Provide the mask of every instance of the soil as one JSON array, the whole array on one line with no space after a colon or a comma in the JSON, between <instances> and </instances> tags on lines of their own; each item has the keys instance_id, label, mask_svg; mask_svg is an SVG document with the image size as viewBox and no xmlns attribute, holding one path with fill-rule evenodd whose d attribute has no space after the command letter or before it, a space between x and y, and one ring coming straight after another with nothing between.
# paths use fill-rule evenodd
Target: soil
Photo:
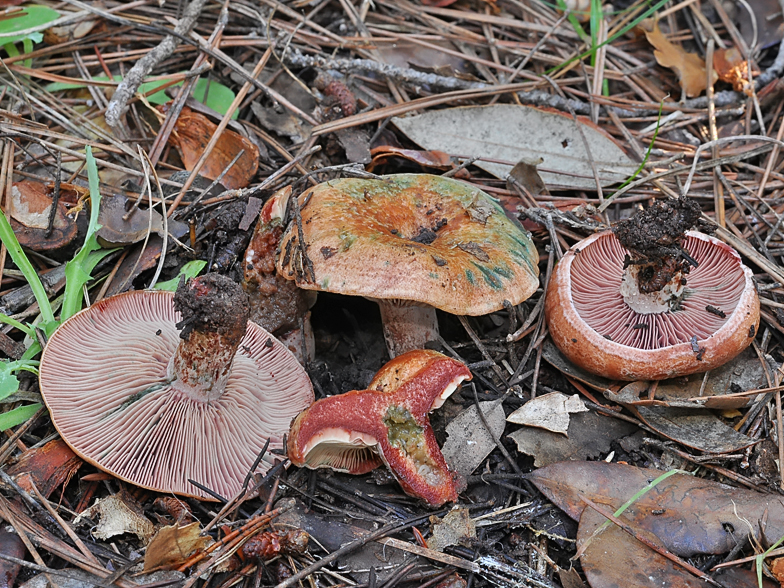
<instances>
[{"instance_id":1,"label":"soil","mask_svg":"<svg viewBox=\"0 0 784 588\"><path fill-rule=\"evenodd\" d=\"M211 273L188 281L181 281L174 298L175 309L182 314L182 321L176 325L181 329L180 337L186 340L192 331L217 333L232 339L244 336L249 313L248 299L241 287L231 279L223 275Z\"/></svg>"},{"instance_id":2,"label":"soil","mask_svg":"<svg viewBox=\"0 0 784 588\"><path fill-rule=\"evenodd\" d=\"M698 202L682 196L678 199L658 200L648 208L639 211L631 217L615 224L612 230L622 245L629 251L630 255L625 262L625 267L631 264L643 266L638 275L639 291L645 293L655 292L662 289L678 273L687 274L692 264L688 253L682 248L686 231L695 228L703 232L711 232L710 225L701 220L701 210Z\"/></svg>"}]
</instances>

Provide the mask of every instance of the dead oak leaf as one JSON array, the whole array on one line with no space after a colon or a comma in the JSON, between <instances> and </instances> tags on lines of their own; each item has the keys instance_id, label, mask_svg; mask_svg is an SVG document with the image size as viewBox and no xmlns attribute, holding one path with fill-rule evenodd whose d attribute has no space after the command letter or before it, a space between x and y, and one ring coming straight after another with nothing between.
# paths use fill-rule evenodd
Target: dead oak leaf
<instances>
[{"instance_id":1,"label":"dead oak leaf","mask_svg":"<svg viewBox=\"0 0 784 588\"><path fill-rule=\"evenodd\" d=\"M720 80L732 84L735 91L744 93L750 96L753 94L753 89L749 81L748 64L736 47L726 49L719 49L715 51L713 61L714 68ZM756 76L759 72L752 71Z\"/></svg>"},{"instance_id":2,"label":"dead oak leaf","mask_svg":"<svg viewBox=\"0 0 784 588\"><path fill-rule=\"evenodd\" d=\"M659 28L658 22L654 22L652 30L645 33L649 42L655 49L654 56L660 65L674 70L677 74L683 91L687 97L697 97L707 88L707 74L704 60L696 54L687 52L681 47L669 41ZM713 70L711 76L712 83L716 81L717 75Z\"/></svg>"}]
</instances>

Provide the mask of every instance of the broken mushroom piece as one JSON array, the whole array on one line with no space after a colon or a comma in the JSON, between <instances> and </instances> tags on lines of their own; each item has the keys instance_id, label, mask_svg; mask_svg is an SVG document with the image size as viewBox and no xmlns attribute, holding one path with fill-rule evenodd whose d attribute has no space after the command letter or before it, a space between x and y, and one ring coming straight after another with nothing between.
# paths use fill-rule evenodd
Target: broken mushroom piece
<instances>
[{"instance_id":1,"label":"broken mushroom piece","mask_svg":"<svg viewBox=\"0 0 784 588\"><path fill-rule=\"evenodd\" d=\"M288 347L301 363L305 364L313 360L315 353L315 343L310 321L310 309L316 301L316 292L301 289L293 282L279 275L276 270L276 256L284 228L284 221L292 188L288 186L274 193L262 207L257 224L244 256L242 287L248 295L250 307L250 320L273 334Z\"/></svg>"},{"instance_id":2,"label":"broken mushroom piece","mask_svg":"<svg viewBox=\"0 0 784 588\"><path fill-rule=\"evenodd\" d=\"M319 400L294 419L287 441L288 456L295 465L313 468L326 467L353 474L365 473L385 462L406 493L424 500L434 507L457 499L458 487L454 472L450 472L438 445L427 415L431 411L441 406L463 381L471 379L471 373L464 364L434 351L416 350L398 356L383 367L370 383L368 390L353 391Z\"/></svg>"},{"instance_id":3,"label":"broken mushroom piece","mask_svg":"<svg viewBox=\"0 0 784 588\"><path fill-rule=\"evenodd\" d=\"M538 254L525 230L506 216L501 206L481 190L453 179L423 174L400 174L371 179L339 179L317 185L300 196L301 219L296 215L282 239L278 267L280 273L304 289L363 296L377 301L380 306L388 350L392 357L409 350L423 347L426 342L436 338L438 331L435 308L459 315L483 315L503 308L504 299L515 305L527 299L538 287Z\"/></svg>"},{"instance_id":4,"label":"broken mushroom piece","mask_svg":"<svg viewBox=\"0 0 784 588\"><path fill-rule=\"evenodd\" d=\"M624 261L628 254L611 230L591 236L573 246L558 263L548 286L545 310L550 332L557 347L575 364L598 375L619 380L657 380L707 371L726 363L751 344L759 324L759 301L750 269L744 266L737 252L717 239L697 232L687 231L681 248L698 264L685 273L677 272L664 287L647 293L637 284L636 273L640 266L629 264L625 269Z\"/></svg>"},{"instance_id":5,"label":"broken mushroom piece","mask_svg":"<svg viewBox=\"0 0 784 588\"><path fill-rule=\"evenodd\" d=\"M247 321L248 308L246 296L235 282L221 275L209 274L180 284L176 294L160 291L135 291L104 299L67 320L52 336L44 351L40 368L40 388L54 424L67 444L83 459L121 479L147 489L212 500L211 496L190 483L190 479L227 498L237 494L268 438L271 448L279 448L291 419L315 399L308 376L290 352L261 327ZM269 450L256 471L264 473L273 463Z\"/></svg>"}]
</instances>

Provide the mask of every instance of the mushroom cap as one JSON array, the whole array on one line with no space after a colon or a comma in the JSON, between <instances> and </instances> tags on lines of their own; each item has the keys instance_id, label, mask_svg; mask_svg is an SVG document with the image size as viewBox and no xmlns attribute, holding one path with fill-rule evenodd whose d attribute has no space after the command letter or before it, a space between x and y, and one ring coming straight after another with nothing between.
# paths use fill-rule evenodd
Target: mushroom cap
<instances>
[{"instance_id":1,"label":"mushroom cap","mask_svg":"<svg viewBox=\"0 0 784 588\"><path fill-rule=\"evenodd\" d=\"M284 234L278 264L279 272L302 288L381 299L397 299L418 302L458 315L482 315L502 308L504 299L515 305L528 298L538 287L538 254L528 234L520 224L509 219L499 204L479 189L454 179L424 174L397 174L374 179L339 179L317 185L300 196L302 234L313 272L302 257L298 242L300 225L292 223Z\"/></svg>"},{"instance_id":2,"label":"mushroom cap","mask_svg":"<svg viewBox=\"0 0 784 588\"><path fill-rule=\"evenodd\" d=\"M326 467L353 474L365 473L385 462L396 476L405 491L434 505L457 499L454 479L441 453L426 414L441 405L463 380L472 378L466 365L434 351L416 350L398 356L383 367L374 378L369 390L353 391L321 399L299 415L292 424L287 443L288 456L295 465L313 468Z\"/></svg>"},{"instance_id":3,"label":"mushroom cap","mask_svg":"<svg viewBox=\"0 0 784 588\"><path fill-rule=\"evenodd\" d=\"M557 264L548 286L545 311L551 335L558 348L574 363L596 374L619 380L658 380L706 371L722 365L737 355L751 343L759 325L759 301L751 270L743 264L737 252L716 238L688 230L683 249L700 264L686 275L687 282L679 310L645 314L637 313L627 305L620 291L625 251L611 231L605 231L591 236L573 246Z\"/></svg>"},{"instance_id":4,"label":"mushroom cap","mask_svg":"<svg viewBox=\"0 0 784 588\"><path fill-rule=\"evenodd\" d=\"M180 340L176 324L182 316L174 310L172 291L134 291L105 299L71 317L53 334L43 353L40 369L40 388L55 426L69 446L85 460L123 480L154 491L167 492L209 500L214 499L188 482L190 478L227 498L236 495L268 438L271 448L282 448L282 437L294 416L313 402L314 396L309 378L289 350L261 328L251 322L234 360L223 396L211 402L200 402L174 390L167 382L167 368ZM272 456L268 451L256 471L263 473L272 465Z\"/></svg>"}]
</instances>

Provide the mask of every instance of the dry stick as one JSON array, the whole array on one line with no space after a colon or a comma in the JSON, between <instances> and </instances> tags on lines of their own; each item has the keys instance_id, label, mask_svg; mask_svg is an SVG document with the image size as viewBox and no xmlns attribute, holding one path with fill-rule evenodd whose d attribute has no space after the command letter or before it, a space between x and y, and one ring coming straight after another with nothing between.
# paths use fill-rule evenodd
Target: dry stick
<instances>
[{"instance_id":1,"label":"dry stick","mask_svg":"<svg viewBox=\"0 0 784 588\"><path fill-rule=\"evenodd\" d=\"M106 110L105 117L106 121L112 128L119 125L121 116L128 102L144 79L152 70L158 64L172 54L179 43L178 38L168 34L156 47L135 63L118 86ZM173 31L180 35L187 35L195 25L198 18L207 0L192 0L185 10L182 18Z\"/></svg>"},{"instance_id":2,"label":"dry stick","mask_svg":"<svg viewBox=\"0 0 784 588\"><path fill-rule=\"evenodd\" d=\"M0 502L0 514L13 528L24 544L28 552L31 554L38 565L42 566L46 565L35 547L30 540L25 531L16 519L7 506L11 505L4 500ZM55 585L48 576L47 579L53 586Z\"/></svg>"},{"instance_id":3,"label":"dry stick","mask_svg":"<svg viewBox=\"0 0 784 588\"><path fill-rule=\"evenodd\" d=\"M508 452L501 441L493 432L483 412L480 407L477 390L475 385L472 381L470 385L472 389L474 400L478 415L486 431L506 460L517 474L522 476L524 474L515 461Z\"/></svg>"},{"instance_id":4,"label":"dry stick","mask_svg":"<svg viewBox=\"0 0 784 588\"><path fill-rule=\"evenodd\" d=\"M346 544L283 581L277 584L275 588L289 588L319 569L347 554L363 546L371 541L375 541L388 534L406 529L432 516L438 516L446 513L449 509L441 509L441 510L412 518L402 522L396 522L385 525L377 530L351 542Z\"/></svg>"},{"instance_id":5,"label":"dry stick","mask_svg":"<svg viewBox=\"0 0 784 588\"><path fill-rule=\"evenodd\" d=\"M150 158L155 168L162 153L175 126L179 116L198 78L195 76L183 84L170 107L150 150ZM228 0L225 0L215 27L207 42L214 48L218 46L222 38L222 34L228 21ZM206 53L200 52L190 69L191 73L200 70L205 64L207 57Z\"/></svg>"},{"instance_id":6,"label":"dry stick","mask_svg":"<svg viewBox=\"0 0 784 588\"><path fill-rule=\"evenodd\" d=\"M84 556L95 566L101 567L101 562L92 554L79 537L73 530L60 516L47 499L40 492L31 477L30 481L33 492L44 507L57 522L63 530L71 539Z\"/></svg>"},{"instance_id":7,"label":"dry stick","mask_svg":"<svg viewBox=\"0 0 784 588\"><path fill-rule=\"evenodd\" d=\"M192 185L196 178L227 126L235 110L244 99L251 87L251 83L246 81L228 108L222 120L212 135L201 156L192 169L190 175L173 202L168 212L168 216L172 215L179 205L182 199ZM268 47L254 68L250 78L254 79L259 75L266 64L271 54L271 49Z\"/></svg>"},{"instance_id":8,"label":"dry stick","mask_svg":"<svg viewBox=\"0 0 784 588\"><path fill-rule=\"evenodd\" d=\"M715 166L713 170L714 212L714 218L716 223L723 227L726 227L723 186L719 180L718 175L721 170L720 166ZM718 137L716 123L713 79L714 71L712 67L706 67L706 93L708 101L708 116L710 139L715 142ZM713 62L715 47L715 41L709 38L706 51L706 63L712 64ZM718 148L715 144L712 148L712 157L715 161L719 156Z\"/></svg>"},{"instance_id":9,"label":"dry stick","mask_svg":"<svg viewBox=\"0 0 784 588\"><path fill-rule=\"evenodd\" d=\"M784 115L782 119L776 137L777 142L772 151L768 159L762 179L757 194L757 199L764 202L763 196L767 182L770 176L772 169L778 158L781 142L784 135ZM778 218L777 222L769 233L764 242L766 247L772 239L778 232L784 219L784 216Z\"/></svg>"},{"instance_id":10,"label":"dry stick","mask_svg":"<svg viewBox=\"0 0 784 588\"><path fill-rule=\"evenodd\" d=\"M677 556L665 548L655 544L645 536L639 533L629 525L625 523L604 507L596 504L584 495L580 495L580 499L589 507L616 525L622 530L639 541L643 544L674 563L682 567L691 574L718 588L722 588L722 585L700 570Z\"/></svg>"},{"instance_id":11,"label":"dry stick","mask_svg":"<svg viewBox=\"0 0 784 588\"><path fill-rule=\"evenodd\" d=\"M9 210L7 203L10 199L13 170L13 155L15 143L10 138L3 141L4 148L2 161L0 165L0 213L5 214L7 219L11 216ZM5 242L0 245L0 281L4 273L7 254ZM4 463L3 459L0 463Z\"/></svg>"},{"instance_id":12,"label":"dry stick","mask_svg":"<svg viewBox=\"0 0 784 588\"><path fill-rule=\"evenodd\" d=\"M690 179L696 171L703 171L720 165L733 163L754 157L773 148L768 145L762 145L748 151L698 163L698 153L695 151L693 166L678 166L665 171L653 174L630 183L618 190L602 202L597 208L597 212L602 212L617 198L628 191L657 179L679 174L691 168ZM761 136L750 135L739 137L749 140L765 140L774 141L774 139ZM729 140L737 140L738 137L728 137ZM687 183L688 188L691 184L691 178ZM701 146L710 145L706 143ZM721 139L717 140L727 142Z\"/></svg>"},{"instance_id":13,"label":"dry stick","mask_svg":"<svg viewBox=\"0 0 784 588\"><path fill-rule=\"evenodd\" d=\"M487 351L487 350L468 322L466 317L462 315L458 315L459 320L473 342L480 352L484 359L491 362L491 367L504 386L508 388L509 385L501 369Z\"/></svg>"}]
</instances>

